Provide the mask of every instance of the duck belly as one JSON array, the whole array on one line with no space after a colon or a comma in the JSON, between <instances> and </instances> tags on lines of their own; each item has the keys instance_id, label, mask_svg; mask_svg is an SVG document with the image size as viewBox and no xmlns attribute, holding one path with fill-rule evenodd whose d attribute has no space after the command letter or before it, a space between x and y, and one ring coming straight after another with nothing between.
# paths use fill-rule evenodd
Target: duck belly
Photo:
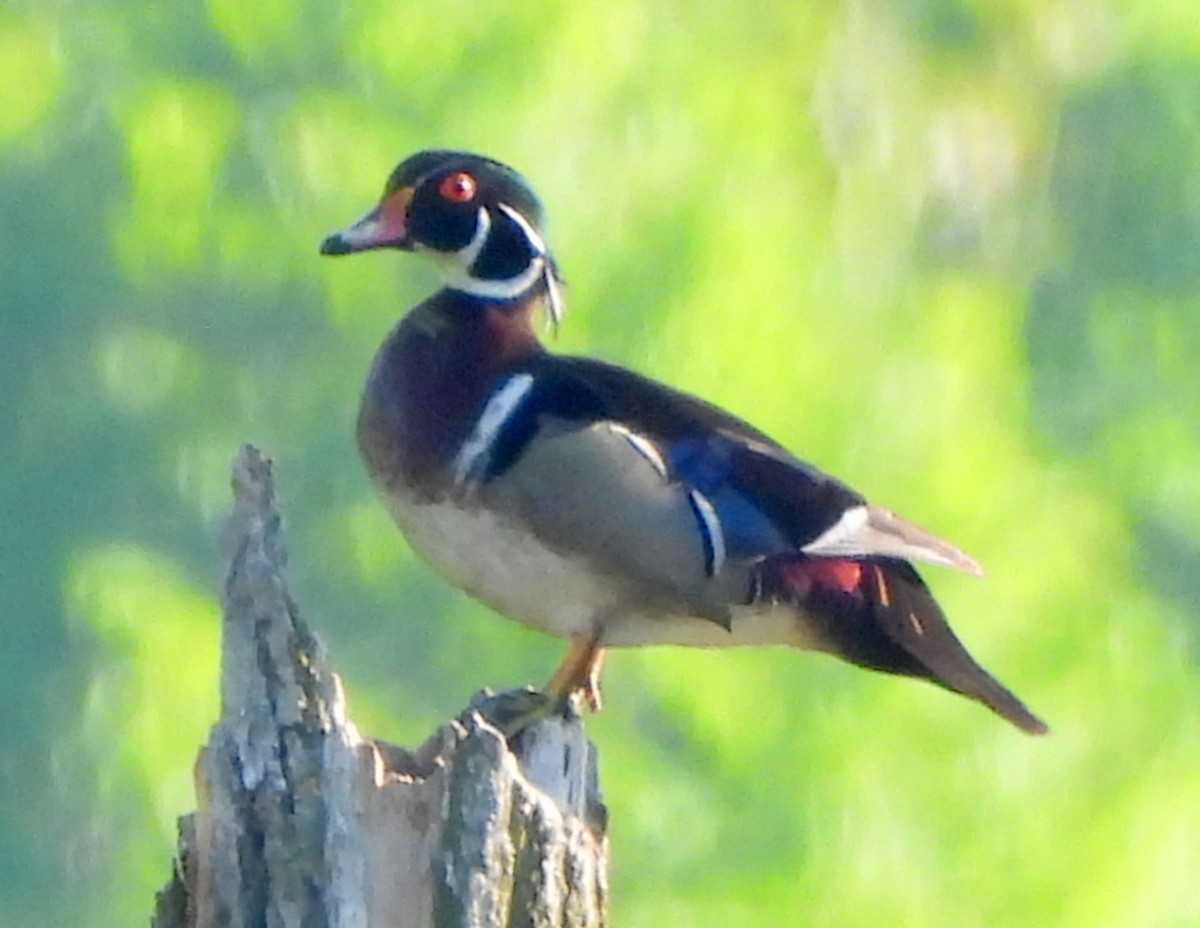
<instances>
[{"instance_id":1,"label":"duck belly","mask_svg":"<svg viewBox=\"0 0 1200 928\"><path fill-rule=\"evenodd\" d=\"M390 512L413 549L449 582L508 618L552 636L566 639L599 635L606 647L630 647L662 644L709 648L773 645L812 647L804 634L805 625L793 607L734 606L729 627L709 618L675 611L663 604L622 602L613 580L591 566L584 558L557 551L511 525L503 515L483 508L468 508L448 502L416 503L391 496L388 500Z\"/></svg>"}]
</instances>

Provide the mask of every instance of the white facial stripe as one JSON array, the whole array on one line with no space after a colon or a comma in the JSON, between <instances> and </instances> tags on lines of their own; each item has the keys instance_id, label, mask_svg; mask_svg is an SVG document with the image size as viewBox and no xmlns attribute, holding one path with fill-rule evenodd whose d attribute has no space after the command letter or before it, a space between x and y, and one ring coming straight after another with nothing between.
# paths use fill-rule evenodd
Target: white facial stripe
<instances>
[{"instance_id":1,"label":"white facial stripe","mask_svg":"<svg viewBox=\"0 0 1200 928\"><path fill-rule=\"evenodd\" d=\"M500 202L497 207L508 216L523 232L532 245L536 254L542 257L546 256L548 252L544 241L522 215L506 204Z\"/></svg>"},{"instance_id":2,"label":"white facial stripe","mask_svg":"<svg viewBox=\"0 0 1200 928\"><path fill-rule=\"evenodd\" d=\"M429 255L438 267L445 281L451 288L472 292L468 285L475 282L467 272L482 250L491 227L490 215L484 207L478 207L476 227L470 242L462 248L453 252L442 252L419 243L414 246L416 250Z\"/></svg>"},{"instance_id":3,"label":"white facial stripe","mask_svg":"<svg viewBox=\"0 0 1200 928\"><path fill-rule=\"evenodd\" d=\"M562 315L562 303L550 266L544 241L532 226L516 211L502 202L497 207L519 227L528 240L536 256L523 271L514 277L502 280L492 280L473 277L469 271L482 251L492 227L492 220L486 208L480 207L475 231L470 242L459 250L451 253L439 252L426 246L416 245L417 249L429 255L437 264L446 283L450 288L480 297L494 299L513 299L525 293L542 277L546 279L551 317L557 325Z\"/></svg>"},{"instance_id":4,"label":"white facial stripe","mask_svg":"<svg viewBox=\"0 0 1200 928\"><path fill-rule=\"evenodd\" d=\"M547 289L547 301L552 322L556 326L560 323L563 315L563 306L560 292L550 262L548 249L545 242L537 232L520 213L504 203L499 203L498 208L506 214L523 232L533 246L539 258L530 265L538 267L538 273L544 276Z\"/></svg>"},{"instance_id":5,"label":"white facial stripe","mask_svg":"<svg viewBox=\"0 0 1200 928\"><path fill-rule=\"evenodd\" d=\"M534 378L531 374L523 373L508 378L490 397L474 427L455 458L453 466L455 483L461 485L477 480L487 463L496 440L504 426L533 386Z\"/></svg>"},{"instance_id":6,"label":"white facial stripe","mask_svg":"<svg viewBox=\"0 0 1200 928\"><path fill-rule=\"evenodd\" d=\"M541 259L541 265L547 288L547 298L549 310L552 321L555 326L561 323L563 312L563 306L560 292L551 266L547 248L544 241L520 214L502 202L499 207L507 215L521 228L534 247Z\"/></svg>"},{"instance_id":7,"label":"white facial stripe","mask_svg":"<svg viewBox=\"0 0 1200 928\"><path fill-rule=\"evenodd\" d=\"M541 275L545 273L545 260L539 256L532 261L527 269L515 277L503 280L487 280L469 276L469 268L456 264L454 274L446 274L446 282L452 288L476 296L495 299L511 299L519 296L528 291Z\"/></svg>"},{"instance_id":8,"label":"white facial stripe","mask_svg":"<svg viewBox=\"0 0 1200 928\"><path fill-rule=\"evenodd\" d=\"M471 241L456 253L455 257L463 267L468 268L474 263L483 247L491 227L490 215L482 205L478 210L476 229Z\"/></svg>"},{"instance_id":9,"label":"white facial stripe","mask_svg":"<svg viewBox=\"0 0 1200 928\"><path fill-rule=\"evenodd\" d=\"M708 499L697 490L692 489L688 491L688 498L700 524L705 543L706 569L708 576L715 576L722 568L726 555L726 549L723 531L717 513Z\"/></svg>"}]
</instances>

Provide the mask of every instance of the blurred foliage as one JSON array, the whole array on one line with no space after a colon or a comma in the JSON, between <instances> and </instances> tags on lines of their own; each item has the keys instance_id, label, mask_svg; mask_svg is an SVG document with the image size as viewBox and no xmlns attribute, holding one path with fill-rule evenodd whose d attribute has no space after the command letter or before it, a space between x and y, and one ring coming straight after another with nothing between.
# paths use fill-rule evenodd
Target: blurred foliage
<instances>
[{"instance_id":1,"label":"blurred foliage","mask_svg":"<svg viewBox=\"0 0 1200 928\"><path fill-rule=\"evenodd\" d=\"M1200 924L1200 688L1196 671L1200 576L1200 27L1193 0L844 0L835 3L467 2L9 2L0 13L0 535L4 644L0 651L0 910L6 927L138 924L169 871L175 817L191 807L190 763L216 713L217 547L233 450L249 438L277 455L300 600L345 673L356 718L370 732L415 743L477 688L540 681L555 664L561 646L486 614L416 564L371 494L351 448L357 391L374 346L401 311L436 286L430 269L407 257L319 261L317 241L369 207L394 161L420 147L467 146L518 165L546 198L571 307L557 347L622 361L731 407L872 496L961 543L989 567L986 581L930 573L940 597L976 652L1053 724L1051 738L1026 739L963 699L795 653L627 652L610 660L607 711L592 722L612 814L616 925L1189 926Z\"/></svg>"}]
</instances>

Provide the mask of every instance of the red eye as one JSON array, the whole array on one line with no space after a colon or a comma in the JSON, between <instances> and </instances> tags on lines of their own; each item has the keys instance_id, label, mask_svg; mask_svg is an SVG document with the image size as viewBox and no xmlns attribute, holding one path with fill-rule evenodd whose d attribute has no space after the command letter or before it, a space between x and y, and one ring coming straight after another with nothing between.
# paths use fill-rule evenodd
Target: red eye
<instances>
[{"instance_id":1,"label":"red eye","mask_svg":"<svg viewBox=\"0 0 1200 928\"><path fill-rule=\"evenodd\" d=\"M473 199L477 189L475 180L469 173L460 171L449 175L442 180L439 186L439 192L444 199L459 203L464 203Z\"/></svg>"}]
</instances>

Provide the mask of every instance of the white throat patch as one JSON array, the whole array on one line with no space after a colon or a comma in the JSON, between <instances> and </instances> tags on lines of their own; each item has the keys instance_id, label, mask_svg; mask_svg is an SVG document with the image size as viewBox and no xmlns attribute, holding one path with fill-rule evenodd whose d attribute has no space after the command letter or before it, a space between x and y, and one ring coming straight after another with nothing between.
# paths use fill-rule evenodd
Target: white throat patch
<instances>
[{"instance_id":1,"label":"white throat patch","mask_svg":"<svg viewBox=\"0 0 1200 928\"><path fill-rule=\"evenodd\" d=\"M475 231L470 242L457 251L446 254L418 244L417 249L433 259L448 287L474 296L492 299L514 299L528 291L540 278L545 280L550 313L556 326L561 319L563 310L561 297L544 240L518 212L502 202L498 207L511 221L519 227L529 242L535 255L526 268L514 277L500 280L483 279L471 276L470 270L480 255L492 226L492 221L487 209L481 206L478 211Z\"/></svg>"}]
</instances>

